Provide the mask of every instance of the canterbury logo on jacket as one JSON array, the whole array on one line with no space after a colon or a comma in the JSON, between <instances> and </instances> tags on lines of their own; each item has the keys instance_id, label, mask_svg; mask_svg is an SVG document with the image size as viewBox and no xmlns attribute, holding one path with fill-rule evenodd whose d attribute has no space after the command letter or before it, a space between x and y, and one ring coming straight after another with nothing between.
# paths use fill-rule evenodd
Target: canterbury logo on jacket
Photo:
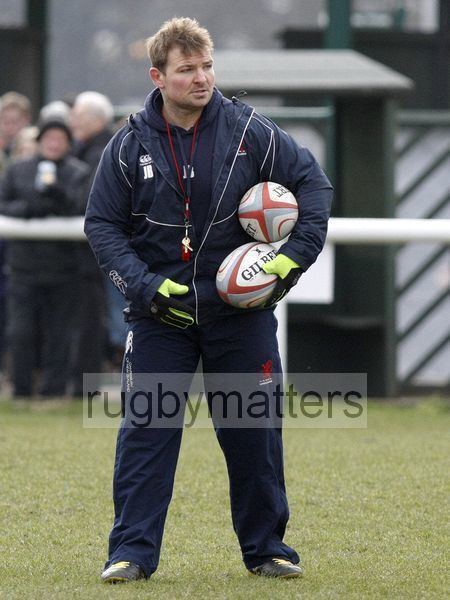
<instances>
[{"instance_id":1,"label":"canterbury logo on jacket","mask_svg":"<svg viewBox=\"0 0 450 600\"><path fill-rule=\"evenodd\" d=\"M199 156L210 165L210 184L203 182L203 189L210 188L209 207L204 207L200 230L196 230L195 218L188 231L193 251L191 261L183 262L180 257L180 242L184 235L183 204L174 166L169 162L167 154L167 134L158 123L159 90L153 91L147 98L144 109L129 119L128 124L118 131L104 151L92 188L86 213L85 231L100 266L108 275L113 272L129 302L128 318L148 317L151 300L165 277L190 286L189 295L183 298L195 308L197 323L242 311L224 303L217 294L215 280L217 269L228 253L251 239L240 226L237 211L240 199L249 188L261 181L276 181L294 192L300 204L300 217L288 240L279 250L307 269L316 259L324 245L332 197L331 184L310 152L297 144L290 136L271 121L240 101L227 99L216 89L210 102L203 112L200 133L214 140L211 156Z\"/></svg>"}]
</instances>

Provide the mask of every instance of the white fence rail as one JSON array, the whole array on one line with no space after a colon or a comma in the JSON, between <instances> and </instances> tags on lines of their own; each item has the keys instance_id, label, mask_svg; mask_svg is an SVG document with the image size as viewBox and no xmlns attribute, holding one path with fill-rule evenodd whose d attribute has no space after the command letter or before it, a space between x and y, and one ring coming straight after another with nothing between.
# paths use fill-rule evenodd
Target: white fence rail
<instances>
[{"instance_id":1,"label":"white fence rail","mask_svg":"<svg viewBox=\"0 0 450 600\"><path fill-rule=\"evenodd\" d=\"M352 218L330 218L327 244L316 265L312 277L307 272L302 279L302 285L292 290L287 301L292 303L313 302L332 303L334 272L334 252L333 248L335 244L355 244L359 245L378 244L400 244L408 242L438 242L450 245L450 219ZM0 216L0 238L7 239L64 240L86 240L83 230L83 217L63 218L53 218L24 220ZM287 366L287 303L283 302L278 305L276 312L279 323L278 340L283 363ZM321 270L321 276L317 277L318 270Z\"/></svg>"},{"instance_id":2,"label":"white fence rail","mask_svg":"<svg viewBox=\"0 0 450 600\"><path fill-rule=\"evenodd\" d=\"M450 243L450 219L353 218L330 218L327 242L337 244L391 244L411 242L437 242ZM54 217L26 220L7 217L0 217L0 238L7 239L74 240L85 240L82 217Z\"/></svg>"}]
</instances>

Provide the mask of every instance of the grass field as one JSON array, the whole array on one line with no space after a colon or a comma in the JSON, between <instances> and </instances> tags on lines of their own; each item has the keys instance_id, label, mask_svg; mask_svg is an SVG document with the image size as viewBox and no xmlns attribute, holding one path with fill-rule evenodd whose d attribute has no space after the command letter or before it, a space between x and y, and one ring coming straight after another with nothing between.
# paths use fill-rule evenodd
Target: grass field
<instances>
[{"instance_id":1,"label":"grass field","mask_svg":"<svg viewBox=\"0 0 450 600\"><path fill-rule=\"evenodd\" d=\"M81 404L17 406L8 401L0 401L0 599L130 598L277 599L443 598L448 597L450 582L444 569L448 568L449 430L449 404L434 398L407 405L370 403L367 430L285 429L285 468L292 515L285 540L300 552L305 568L304 579L279 581L248 576L241 562L238 545L231 526L225 465L212 430L190 429L185 432L173 499L168 517L160 567L150 580L124 586L107 586L99 581L112 515L111 484L115 431L111 429L82 429Z\"/></svg>"}]
</instances>

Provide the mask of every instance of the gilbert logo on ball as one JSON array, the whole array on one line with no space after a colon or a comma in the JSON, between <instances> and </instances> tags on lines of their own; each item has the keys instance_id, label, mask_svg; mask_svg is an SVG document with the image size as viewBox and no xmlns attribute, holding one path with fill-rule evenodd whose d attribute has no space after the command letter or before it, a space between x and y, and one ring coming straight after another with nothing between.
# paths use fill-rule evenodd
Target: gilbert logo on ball
<instances>
[{"instance_id":1,"label":"gilbert logo on ball","mask_svg":"<svg viewBox=\"0 0 450 600\"><path fill-rule=\"evenodd\" d=\"M251 308L260 306L269 298L277 282L277 276L267 274L262 270L262 266L277 256L274 247L266 243L250 242L239 247L230 253L223 261L218 270L216 277L216 284L219 295L226 303L239 308Z\"/></svg>"},{"instance_id":2,"label":"gilbert logo on ball","mask_svg":"<svg viewBox=\"0 0 450 600\"><path fill-rule=\"evenodd\" d=\"M294 195L284 185L269 181L259 183L248 190L241 199L238 211L239 221L246 232L254 239L265 242L276 242L288 236L292 230L298 218L298 204Z\"/></svg>"}]
</instances>

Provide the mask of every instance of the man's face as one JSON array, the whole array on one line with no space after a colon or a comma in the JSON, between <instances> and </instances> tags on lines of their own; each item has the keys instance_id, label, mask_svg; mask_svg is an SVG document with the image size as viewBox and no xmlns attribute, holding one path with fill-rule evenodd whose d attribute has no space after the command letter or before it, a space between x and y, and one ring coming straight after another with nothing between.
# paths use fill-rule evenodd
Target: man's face
<instances>
[{"instance_id":1,"label":"man's face","mask_svg":"<svg viewBox=\"0 0 450 600\"><path fill-rule=\"evenodd\" d=\"M77 106L75 103L70 115L70 123L74 138L82 142L85 142L99 133L105 126L103 120L94 115L86 106Z\"/></svg>"},{"instance_id":2,"label":"man's face","mask_svg":"<svg viewBox=\"0 0 450 600\"><path fill-rule=\"evenodd\" d=\"M7 142L13 140L21 129L29 125L30 118L18 108L12 106L3 109L0 114L0 135L5 138Z\"/></svg>"},{"instance_id":3,"label":"man's face","mask_svg":"<svg viewBox=\"0 0 450 600\"><path fill-rule=\"evenodd\" d=\"M46 130L40 139L39 144L40 153L44 159L56 161L59 160L65 156L70 151L70 143L66 133L62 130L57 128Z\"/></svg>"},{"instance_id":4,"label":"man's face","mask_svg":"<svg viewBox=\"0 0 450 600\"><path fill-rule=\"evenodd\" d=\"M163 95L165 105L172 108L189 112L194 112L206 106L211 98L215 82L215 78L212 55L209 49L196 54L184 55L179 47L173 47L169 52L166 66L163 72L153 67L150 70L150 75L155 84L159 87Z\"/></svg>"}]
</instances>

